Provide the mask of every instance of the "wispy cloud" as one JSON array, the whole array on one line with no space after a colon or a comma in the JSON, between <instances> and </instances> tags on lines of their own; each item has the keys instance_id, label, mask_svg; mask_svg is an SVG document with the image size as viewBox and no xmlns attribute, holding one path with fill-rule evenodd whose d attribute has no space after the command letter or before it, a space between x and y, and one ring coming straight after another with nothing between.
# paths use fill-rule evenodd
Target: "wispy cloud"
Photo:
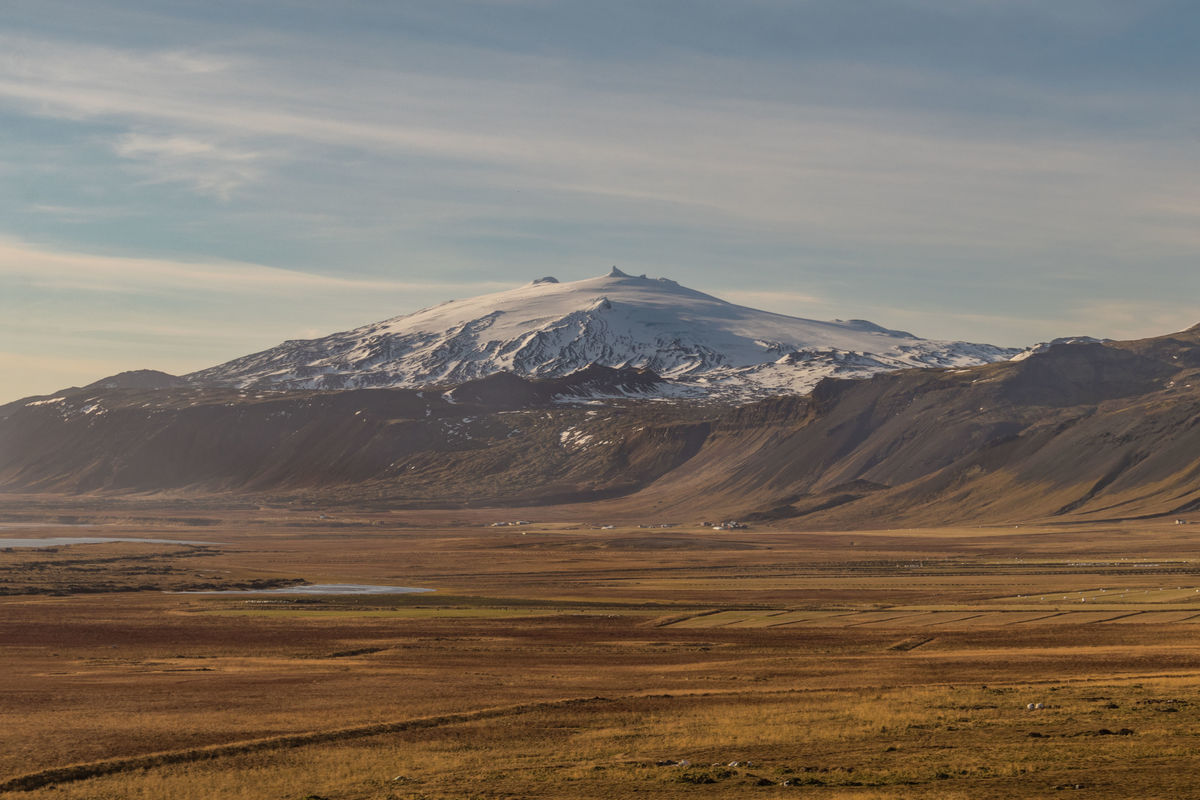
<instances>
[{"instance_id":1,"label":"wispy cloud","mask_svg":"<svg viewBox=\"0 0 1200 800\"><path fill-rule=\"evenodd\" d=\"M371 292L452 291L486 291L511 287L510 283L483 281L468 283L431 280L402 280L351 278L284 269L252 263L230 262L190 262L178 260L92 254L46 247L11 237L0 236L0 280L51 289L65 289L112 293L154 293L196 290L229 294L300 292L313 294L327 292L367 293Z\"/></svg>"},{"instance_id":2,"label":"wispy cloud","mask_svg":"<svg viewBox=\"0 0 1200 800\"><path fill-rule=\"evenodd\" d=\"M114 151L121 157L139 162L151 182L175 182L192 186L199 193L212 195L227 201L237 187L258 180L262 175L262 154L182 135L154 135L143 133L128 133L119 137L114 144Z\"/></svg>"},{"instance_id":3,"label":"wispy cloud","mask_svg":"<svg viewBox=\"0 0 1200 800\"><path fill-rule=\"evenodd\" d=\"M742 98L735 83L691 97L681 76L650 93L623 75L615 84L572 85L580 76L559 77L555 59L475 54L495 69L495 76L469 79L399 68L364 68L333 62L325 74L293 74L289 58L210 55L199 51L137 51L0 35L0 101L46 117L113 120L130 128L116 140L115 153L140 165L149 180L177 183L225 200L241 187L265 179L265 172L349 148L376 159L421 159L459 175L465 163L491 171L473 176L475 182L622 204L648 205L658 219L677 220L690 212L768 229L811 230L842 238L1011 246L1010 230L1021 227L1024 241L1045 243L1091 235L1097 204L1113 205L1117 214L1156 191L1156 184L1138 177L1158 171L1163 157L1101 132L1009 125L997 130L994 118L973 122L969 115L894 108L839 108L814 98ZM908 92L946 93L946 75L909 70L904 78ZM1044 98L1044 89L1007 84L989 89L1010 96L1024 91L1041 107L1088 98ZM867 85L875 81L868 66L827 63L821 67ZM720 75L721 60L691 57L693 72ZM877 68L879 81L893 81L888 70Z\"/></svg>"},{"instance_id":4,"label":"wispy cloud","mask_svg":"<svg viewBox=\"0 0 1200 800\"><path fill-rule=\"evenodd\" d=\"M71 222L88 222L105 219L111 219L127 215L132 212L126 209L109 207L70 205L39 203L31 203L25 209L36 214L53 217L60 221Z\"/></svg>"},{"instance_id":5,"label":"wispy cloud","mask_svg":"<svg viewBox=\"0 0 1200 800\"><path fill-rule=\"evenodd\" d=\"M1154 242L1162 232L1143 222L1143 209L1156 205L1159 195L1189 193L1188 175L1174 171L1171 156L1102 132L1011 124L997 130L993 119L898 108L838 108L813 100L738 97L735 86L717 87L715 96L669 96L620 85L577 87L549 77L559 64L546 58L539 78L522 56L519 70L496 54L497 77L466 79L446 75L333 64L326 75L292 75L287 60L207 55L201 52L142 52L0 36L0 102L35 114L66 119L103 119L128 126L113 149L152 182L170 182L226 201L248 184L285 179L279 174L307 161L387 160L403 193L412 192L405 160L418 159L434 197L458 183L455 202L464 216L481 203L479 189L525 191L514 212L590 219L604 203L603 213L675 224L703 219L843 243L988 248L1014 253L1061 245L1100 249L1128 241ZM909 91L946 92L946 76L910 71L904 79ZM1029 88L1033 103L1051 105L1041 88ZM869 68L856 67L853 79L870 84ZM714 72L716 65L696 61L696 71ZM1120 230L1096 220L1124 218ZM1015 94L1023 89L1008 84L995 90Z\"/></svg>"}]
</instances>

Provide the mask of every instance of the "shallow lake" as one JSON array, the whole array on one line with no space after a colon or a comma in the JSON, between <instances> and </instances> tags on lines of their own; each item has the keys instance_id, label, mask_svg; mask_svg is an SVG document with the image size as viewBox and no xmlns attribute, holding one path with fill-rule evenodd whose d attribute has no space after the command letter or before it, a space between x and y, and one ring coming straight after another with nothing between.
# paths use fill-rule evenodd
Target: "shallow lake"
<instances>
[{"instance_id":1,"label":"shallow lake","mask_svg":"<svg viewBox=\"0 0 1200 800\"><path fill-rule=\"evenodd\" d=\"M128 537L55 537L33 538L10 538L0 537L0 549L11 548L44 548L82 544L118 542L136 542L162 544L212 545L218 543L201 541L138 538Z\"/></svg>"}]
</instances>

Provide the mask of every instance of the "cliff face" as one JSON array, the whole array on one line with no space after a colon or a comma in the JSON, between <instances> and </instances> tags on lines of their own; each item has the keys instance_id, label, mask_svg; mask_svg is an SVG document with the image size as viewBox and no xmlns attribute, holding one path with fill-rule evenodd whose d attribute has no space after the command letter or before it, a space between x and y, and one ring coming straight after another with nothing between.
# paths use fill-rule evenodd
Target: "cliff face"
<instances>
[{"instance_id":1,"label":"cliff face","mask_svg":"<svg viewBox=\"0 0 1200 800\"><path fill-rule=\"evenodd\" d=\"M321 502L373 502L400 505L522 505L608 499L628 510L678 518L749 516L808 527L884 526L1021 521L1039 518L1102 519L1185 513L1200 505L1200 331L1137 342L1060 344L1022 360L970 368L906 370L859 380L826 379L807 397L776 397L745 405L635 399L658 376L642 371L598 368L545 382L497 375L438 392L397 389L264 393L179 387L88 389L0 408L0 487L7 491L302 495Z\"/></svg>"}]
</instances>

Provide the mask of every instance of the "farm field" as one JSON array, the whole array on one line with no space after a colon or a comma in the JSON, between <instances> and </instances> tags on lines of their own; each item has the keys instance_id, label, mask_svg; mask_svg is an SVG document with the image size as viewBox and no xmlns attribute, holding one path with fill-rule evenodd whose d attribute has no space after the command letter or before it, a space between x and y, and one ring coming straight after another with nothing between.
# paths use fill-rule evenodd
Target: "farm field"
<instances>
[{"instance_id":1,"label":"farm field","mask_svg":"<svg viewBox=\"0 0 1200 800\"><path fill-rule=\"evenodd\" d=\"M0 796L6 798L559 798L803 796L818 798L1186 797L1200 781L1200 551L1189 526L1158 522L822 533L771 527L717 532L694 525L649 529L630 521L605 529L578 508L523 525L493 528L496 512L350 514L274 509L53 508L30 503L0 522L0 538L70 536L171 539L0 550ZM323 595L220 593L284 587L304 582L428 588L432 593Z\"/></svg>"}]
</instances>

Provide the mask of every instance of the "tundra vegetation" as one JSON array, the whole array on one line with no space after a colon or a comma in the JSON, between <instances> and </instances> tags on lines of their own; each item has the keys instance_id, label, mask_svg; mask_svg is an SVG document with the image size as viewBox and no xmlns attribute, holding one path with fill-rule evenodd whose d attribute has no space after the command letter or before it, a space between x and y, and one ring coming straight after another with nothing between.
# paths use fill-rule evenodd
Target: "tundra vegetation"
<instances>
[{"instance_id":1,"label":"tundra vegetation","mask_svg":"<svg viewBox=\"0 0 1200 800\"><path fill-rule=\"evenodd\" d=\"M659 519L585 506L513 511L397 511L355 515L343 509L171 507L127 499L90 507L88 500L14 498L2 536L104 535L202 541L206 544L93 543L45 550L0 549L0 796L7 798L300 798L361 799L708 797L945 798L1186 796L1200 781L1200 559L1189 527L1167 519L1135 522L824 532L789 529L787 520L721 532L697 523L650 529ZM404 595L187 594L179 591L280 586L299 582L421 586L436 592ZM491 527L499 517L528 524Z\"/></svg>"}]
</instances>

